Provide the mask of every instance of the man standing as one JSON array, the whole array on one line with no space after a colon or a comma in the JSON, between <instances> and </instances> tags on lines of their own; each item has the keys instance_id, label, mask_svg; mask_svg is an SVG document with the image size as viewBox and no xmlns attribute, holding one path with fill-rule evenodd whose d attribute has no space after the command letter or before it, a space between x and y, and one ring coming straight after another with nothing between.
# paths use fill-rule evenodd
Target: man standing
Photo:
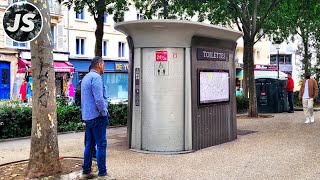
<instances>
[{"instance_id":1,"label":"man standing","mask_svg":"<svg viewBox=\"0 0 320 180\"><path fill-rule=\"evenodd\" d=\"M294 111L293 106L293 95L294 85L294 81L293 81L291 73L288 73L288 79L286 89L288 98L289 106L290 108L288 112L291 113L295 112Z\"/></svg>"},{"instance_id":2,"label":"man standing","mask_svg":"<svg viewBox=\"0 0 320 180\"><path fill-rule=\"evenodd\" d=\"M27 83L25 78L23 78L22 83L20 87L20 91L19 94L21 94L21 99L23 103L27 103L27 96L26 98L27 90Z\"/></svg>"},{"instance_id":3,"label":"man standing","mask_svg":"<svg viewBox=\"0 0 320 180\"><path fill-rule=\"evenodd\" d=\"M300 90L299 95L299 100L302 100L304 112L306 117L306 119L305 123L312 123L314 122L313 109L314 100L316 100L318 96L318 87L317 83L314 79L310 79L310 73L306 73L305 80L303 80Z\"/></svg>"},{"instance_id":4,"label":"man standing","mask_svg":"<svg viewBox=\"0 0 320 180\"><path fill-rule=\"evenodd\" d=\"M105 88L103 84L102 75L104 71L104 60L100 57L94 57L91 63L91 69L89 73L84 77L81 83L81 102L82 118L86 125L85 129L86 139L86 143L84 153L83 173L80 179L91 179L97 177L92 171L92 161L93 151L96 145L97 147L96 157L99 173L98 172L99 179L113 179L107 174L106 161L106 149L107 143L106 134L106 130L108 123L108 105L106 93Z\"/></svg>"}]
</instances>

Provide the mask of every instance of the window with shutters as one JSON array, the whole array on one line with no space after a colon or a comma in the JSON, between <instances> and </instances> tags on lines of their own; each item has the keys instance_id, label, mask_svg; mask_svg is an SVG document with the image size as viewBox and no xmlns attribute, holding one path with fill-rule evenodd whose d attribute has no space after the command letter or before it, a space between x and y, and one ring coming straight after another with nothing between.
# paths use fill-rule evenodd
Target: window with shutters
<instances>
[{"instance_id":1,"label":"window with shutters","mask_svg":"<svg viewBox=\"0 0 320 180\"><path fill-rule=\"evenodd\" d=\"M79 55L84 55L85 51L84 49L85 47L85 39L81 38L77 38L76 41L76 54Z\"/></svg>"},{"instance_id":2,"label":"window with shutters","mask_svg":"<svg viewBox=\"0 0 320 180\"><path fill-rule=\"evenodd\" d=\"M142 19L142 15L138 13L137 14L137 20L141 20Z\"/></svg>"},{"instance_id":3,"label":"window with shutters","mask_svg":"<svg viewBox=\"0 0 320 180\"><path fill-rule=\"evenodd\" d=\"M108 42L109 41L105 40L103 42L102 48L103 56L107 56L107 54Z\"/></svg>"},{"instance_id":4,"label":"window with shutters","mask_svg":"<svg viewBox=\"0 0 320 180\"><path fill-rule=\"evenodd\" d=\"M56 49L55 33L55 29L54 26L51 26L50 31L51 29L51 37L52 45L52 49Z\"/></svg>"},{"instance_id":5,"label":"window with shutters","mask_svg":"<svg viewBox=\"0 0 320 180\"><path fill-rule=\"evenodd\" d=\"M85 18L84 12L82 9L82 11L78 13L77 11L76 13L76 19L84 20Z\"/></svg>"},{"instance_id":6,"label":"window with shutters","mask_svg":"<svg viewBox=\"0 0 320 180\"><path fill-rule=\"evenodd\" d=\"M125 43L121 42L119 42L118 45L118 57L124 57L125 55Z\"/></svg>"},{"instance_id":7,"label":"window with shutters","mask_svg":"<svg viewBox=\"0 0 320 180\"><path fill-rule=\"evenodd\" d=\"M55 39L56 37L56 49L62 51L64 50L64 32L63 34L64 29L63 25L58 24L56 28Z\"/></svg>"},{"instance_id":8,"label":"window with shutters","mask_svg":"<svg viewBox=\"0 0 320 180\"><path fill-rule=\"evenodd\" d=\"M106 11L104 14L104 24L107 24L108 13Z\"/></svg>"}]
</instances>

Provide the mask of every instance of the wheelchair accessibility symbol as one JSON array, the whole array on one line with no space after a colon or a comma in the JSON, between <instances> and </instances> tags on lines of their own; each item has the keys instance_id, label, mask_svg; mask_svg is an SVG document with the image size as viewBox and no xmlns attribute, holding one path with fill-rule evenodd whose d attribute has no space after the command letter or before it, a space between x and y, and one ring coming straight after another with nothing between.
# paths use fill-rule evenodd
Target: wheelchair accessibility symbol
<instances>
[{"instance_id":1,"label":"wheelchair accessibility symbol","mask_svg":"<svg viewBox=\"0 0 320 180\"><path fill-rule=\"evenodd\" d=\"M156 61L154 66L155 74L154 72L155 76L168 76L169 74L169 63L167 60L166 62Z\"/></svg>"}]
</instances>

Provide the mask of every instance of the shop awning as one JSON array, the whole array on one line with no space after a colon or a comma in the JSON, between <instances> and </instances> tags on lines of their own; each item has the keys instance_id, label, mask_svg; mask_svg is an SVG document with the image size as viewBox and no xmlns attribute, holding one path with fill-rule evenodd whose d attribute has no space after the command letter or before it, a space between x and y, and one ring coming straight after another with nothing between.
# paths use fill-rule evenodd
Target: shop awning
<instances>
[{"instance_id":1,"label":"shop awning","mask_svg":"<svg viewBox=\"0 0 320 180\"><path fill-rule=\"evenodd\" d=\"M29 69L31 66L31 62L23 59L18 59L18 72L16 73L25 73L26 71L27 66Z\"/></svg>"},{"instance_id":2,"label":"shop awning","mask_svg":"<svg viewBox=\"0 0 320 180\"><path fill-rule=\"evenodd\" d=\"M74 68L70 62L54 62L54 71L57 72L74 72Z\"/></svg>"},{"instance_id":3,"label":"shop awning","mask_svg":"<svg viewBox=\"0 0 320 180\"><path fill-rule=\"evenodd\" d=\"M74 72L74 68L72 64L69 62L59 62L55 61L54 64L54 72ZM31 70L32 64L31 66L31 61L28 61L23 59L19 59L18 62L18 73L24 73L26 72L26 68L30 68Z\"/></svg>"}]
</instances>

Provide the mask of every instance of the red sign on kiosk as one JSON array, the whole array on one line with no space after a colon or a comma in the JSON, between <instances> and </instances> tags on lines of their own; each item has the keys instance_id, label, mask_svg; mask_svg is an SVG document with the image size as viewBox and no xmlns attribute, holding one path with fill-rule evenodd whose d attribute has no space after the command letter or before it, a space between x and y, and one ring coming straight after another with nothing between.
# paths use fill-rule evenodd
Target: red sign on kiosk
<instances>
[{"instance_id":1,"label":"red sign on kiosk","mask_svg":"<svg viewBox=\"0 0 320 180\"><path fill-rule=\"evenodd\" d=\"M156 61L168 61L168 52L166 51L156 51Z\"/></svg>"}]
</instances>

